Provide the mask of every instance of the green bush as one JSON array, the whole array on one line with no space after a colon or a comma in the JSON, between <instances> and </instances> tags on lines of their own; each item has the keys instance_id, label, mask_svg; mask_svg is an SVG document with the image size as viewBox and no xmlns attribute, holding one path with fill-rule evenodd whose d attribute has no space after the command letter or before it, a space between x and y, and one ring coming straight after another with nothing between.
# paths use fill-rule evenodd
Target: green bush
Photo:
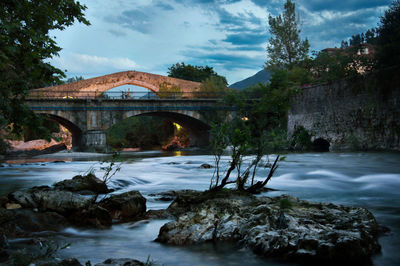
<instances>
[{"instance_id":1,"label":"green bush","mask_svg":"<svg viewBox=\"0 0 400 266\"><path fill-rule=\"evenodd\" d=\"M161 118L155 117L131 117L120 122L107 130L107 144L114 148L120 149L126 147L131 147L147 149L157 146L163 146L170 138L174 132L174 128L171 122Z\"/></svg>"},{"instance_id":2,"label":"green bush","mask_svg":"<svg viewBox=\"0 0 400 266\"><path fill-rule=\"evenodd\" d=\"M297 126L299 127L296 127L294 132L291 138L290 137L289 146L290 150L299 151L310 151L312 148L311 136L307 130L302 126Z\"/></svg>"}]
</instances>

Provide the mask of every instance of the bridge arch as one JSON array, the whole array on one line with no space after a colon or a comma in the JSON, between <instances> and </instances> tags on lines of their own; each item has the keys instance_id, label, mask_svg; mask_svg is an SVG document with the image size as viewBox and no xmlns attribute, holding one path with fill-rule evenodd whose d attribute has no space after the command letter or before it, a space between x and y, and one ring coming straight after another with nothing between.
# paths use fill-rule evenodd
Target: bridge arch
<instances>
[{"instance_id":1,"label":"bridge arch","mask_svg":"<svg viewBox=\"0 0 400 266\"><path fill-rule=\"evenodd\" d=\"M39 115L47 118L58 123L70 131L72 135L72 145L73 149L78 149L80 148L82 143L81 144L82 136L83 132L79 126L72 122L68 119L61 116L56 115L47 113L38 113Z\"/></svg>"},{"instance_id":2,"label":"bridge arch","mask_svg":"<svg viewBox=\"0 0 400 266\"><path fill-rule=\"evenodd\" d=\"M174 86L178 87L183 97L193 97L193 92L199 90L201 83L185 80L137 71L125 71L116 73L70 83L44 88L37 89L31 91L31 96L40 95L41 97L46 96L46 92L53 97L64 97L68 91L68 97L77 98L87 97L87 95L92 95L93 98L99 96L103 93L115 87L126 85L133 85L143 87L157 94L162 86L168 86L166 87Z\"/></svg>"},{"instance_id":3,"label":"bridge arch","mask_svg":"<svg viewBox=\"0 0 400 266\"><path fill-rule=\"evenodd\" d=\"M204 146L208 145L209 137L209 133L210 125L200 119L201 115L196 112L184 113L186 112L178 112L158 111L156 112L152 111L144 112L146 111L138 112L131 111L125 113L123 117L125 119L130 117L151 116L159 117L164 118L177 123L186 128L189 132L190 146Z\"/></svg>"},{"instance_id":4,"label":"bridge arch","mask_svg":"<svg viewBox=\"0 0 400 266\"><path fill-rule=\"evenodd\" d=\"M318 138L317 138L312 142L313 148L314 151L321 152L328 152L329 150L330 145L329 141L321 137L320 137Z\"/></svg>"}]
</instances>

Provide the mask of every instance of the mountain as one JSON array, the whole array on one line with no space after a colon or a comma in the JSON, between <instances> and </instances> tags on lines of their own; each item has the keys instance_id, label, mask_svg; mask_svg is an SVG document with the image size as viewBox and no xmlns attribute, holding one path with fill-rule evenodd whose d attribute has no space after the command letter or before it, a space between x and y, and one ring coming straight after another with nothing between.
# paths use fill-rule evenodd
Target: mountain
<instances>
[{"instance_id":1,"label":"mountain","mask_svg":"<svg viewBox=\"0 0 400 266\"><path fill-rule=\"evenodd\" d=\"M229 86L229 88L240 89L244 89L253 85L255 85L259 83L266 83L269 81L270 77L270 73L264 69L258 72L254 75L241 81L234 83Z\"/></svg>"}]
</instances>

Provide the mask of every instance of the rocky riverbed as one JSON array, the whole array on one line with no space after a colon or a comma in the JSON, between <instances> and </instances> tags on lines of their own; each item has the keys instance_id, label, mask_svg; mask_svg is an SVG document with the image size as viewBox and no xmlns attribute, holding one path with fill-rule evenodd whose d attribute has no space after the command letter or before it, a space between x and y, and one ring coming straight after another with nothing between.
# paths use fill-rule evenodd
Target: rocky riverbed
<instances>
[{"instance_id":1,"label":"rocky riverbed","mask_svg":"<svg viewBox=\"0 0 400 266\"><path fill-rule=\"evenodd\" d=\"M108 229L111 224L169 217L172 221L162 226L156 241L171 245L194 245L206 242L223 243L227 241L266 257L284 261L318 264L343 263L369 264L371 255L381 250L378 241L379 229L374 217L368 210L361 208L307 202L290 196L268 197L256 197L252 195L229 190L214 193L189 190L170 192L158 195L161 199L167 195L170 199L174 199L167 210L151 211L146 212L146 199L137 191L133 191L105 196L110 191L102 181L90 174L85 176L76 176L72 179L59 182L51 186L34 187L27 190L13 192L6 198L0 198L0 260L7 265L15 256L15 249L8 243L8 239L22 238L29 239L32 246L48 241L37 238L36 233L43 231L58 231L67 226ZM45 265L82 265L77 261L72 259L64 262L38 256ZM108 263L114 265L125 265L128 259L124 259ZM144 265L137 261L132 265ZM108 265L106 261L98 265Z\"/></svg>"}]
</instances>

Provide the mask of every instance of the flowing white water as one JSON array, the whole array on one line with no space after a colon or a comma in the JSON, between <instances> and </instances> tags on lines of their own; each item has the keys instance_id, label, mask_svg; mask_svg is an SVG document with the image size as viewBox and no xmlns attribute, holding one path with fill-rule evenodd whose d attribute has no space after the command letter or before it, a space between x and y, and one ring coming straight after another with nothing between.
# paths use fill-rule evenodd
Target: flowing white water
<instances>
[{"instance_id":1,"label":"flowing white water","mask_svg":"<svg viewBox=\"0 0 400 266\"><path fill-rule=\"evenodd\" d=\"M376 216L378 223L390 228L392 232L387 236L381 237L382 253L373 258L374 265L398 265L400 256L400 154L386 153L307 153L303 154L289 154L285 161L281 162L276 174L267 185L279 191L265 193L269 196L288 194L312 201L332 202L338 204L366 207ZM217 246L207 245L186 248L166 246L153 242L157 235L159 229L166 221L146 221L135 224L114 225L111 230L81 230L70 228L54 236L58 239L72 244L70 248L63 251L61 255L77 257L82 263L90 259L94 264L110 257L128 257L144 260L148 257L164 265L258 265L262 264L273 265L271 261L260 258L246 250L238 250L227 244ZM131 156L127 155L121 169L112 179L109 185L119 193L131 190L139 190L147 199L147 209L167 208L168 203L158 201L148 194L170 190L189 189L204 190L208 188L214 169L201 169L200 165L204 163L213 164L213 157L208 155L164 156L159 153L137 153ZM98 161L77 161L71 160L64 163L47 162L6 165L0 169L0 195L6 195L12 191L39 185L49 185L87 171L90 167L94 167L97 176L102 176L101 166ZM266 176L269 168L261 168L256 177L260 179ZM227 168L229 157L223 157L223 168ZM270 156L271 161L276 157Z\"/></svg>"}]
</instances>

